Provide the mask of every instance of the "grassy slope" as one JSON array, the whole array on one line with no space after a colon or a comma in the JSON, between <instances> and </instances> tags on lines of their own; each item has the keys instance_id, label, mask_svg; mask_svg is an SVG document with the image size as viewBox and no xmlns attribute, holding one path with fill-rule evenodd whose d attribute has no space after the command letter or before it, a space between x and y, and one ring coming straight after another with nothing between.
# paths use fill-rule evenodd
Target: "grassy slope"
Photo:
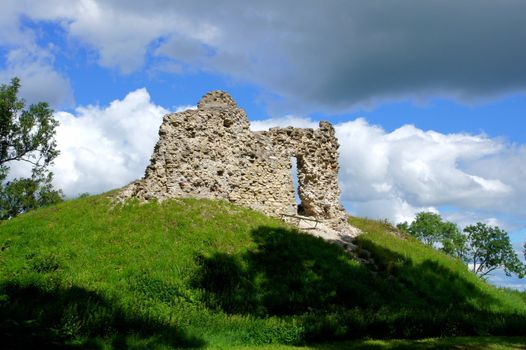
<instances>
[{"instance_id":1,"label":"grassy slope","mask_svg":"<svg viewBox=\"0 0 526 350\"><path fill-rule=\"evenodd\" d=\"M186 200L140 205L136 203L113 209L108 198L102 195L66 202L54 207L38 210L0 224L0 334L3 345L19 346L36 343L57 346L140 348L184 346L197 347L207 345L225 347L272 343L288 344L369 337L421 337L488 334L507 335L523 335L526 323L526 303L519 294L506 293L482 282L467 272L463 265L410 239L402 240L384 232L390 229L379 222L353 218L353 223L367 232L357 242L372 252L380 268L378 272L372 273L347 256L340 248L313 237L299 233L276 220L223 202Z\"/></svg>"}]
</instances>

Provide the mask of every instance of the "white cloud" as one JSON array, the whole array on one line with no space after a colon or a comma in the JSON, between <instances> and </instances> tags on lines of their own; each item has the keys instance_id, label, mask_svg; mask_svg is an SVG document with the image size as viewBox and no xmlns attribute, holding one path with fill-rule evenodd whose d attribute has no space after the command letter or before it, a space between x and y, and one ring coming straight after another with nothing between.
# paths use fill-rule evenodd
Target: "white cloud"
<instances>
[{"instance_id":1,"label":"white cloud","mask_svg":"<svg viewBox=\"0 0 526 350\"><path fill-rule=\"evenodd\" d=\"M57 144L61 153L57 158L52 170L55 174L55 183L58 188L62 188L67 196L75 196L83 192L96 193L120 187L133 180L142 177L158 137L158 131L163 115L167 113L165 109L152 103L148 92L143 88L130 93L122 100L113 101L108 107L90 106L77 108L74 114L59 111L56 116L60 123L57 133Z\"/></svg>"},{"instance_id":2,"label":"white cloud","mask_svg":"<svg viewBox=\"0 0 526 350\"><path fill-rule=\"evenodd\" d=\"M140 68L143 64L147 47L151 40L160 35L162 23L149 16L144 16L142 12L120 11L102 2L90 1L79 1L68 14L71 19L65 26L72 37L79 39L97 50L99 54L99 62L102 66L119 68L123 73L128 73Z\"/></svg>"},{"instance_id":3,"label":"white cloud","mask_svg":"<svg viewBox=\"0 0 526 350\"><path fill-rule=\"evenodd\" d=\"M491 226L497 226L507 231L510 231L517 228L514 224L498 218L494 216L497 213L493 212L493 213L486 211L481 212L473 211L468 209L468 210L446 213L442 215L444 219L455 223L462 229L467 226L479 222L484 223Z\"/></svg>"},{"instance_id":4,"label":"white cloud","mask_svg":"<svg viewBox=\"0 0 526 350\"><path fill-rule=\"evenodd\" d=\"M302 128L318 128L318 122L312 120L307 118L303 118L291 115L288 115L282 118L273 118L261 120L251 121L250 127L252 131L264 131L269 129L273 127L285 127L292 126Z\"/></svg>"},{"instance_id":5,"label":"white cloud","mask_svg":"<svg viewBox=\"0 0 526 350\"><path fill-rule=\"evenodd\" d=\"M7 45L25 46L30 45L34 42L34 34L30 31L21 29L19 23L19 17L23 12L24 4L17 0L3 0L0 4L0 44Z\"/></svg>"},{"instance_id":6,"label":"white cloud","mask_svg":"<svg viewBox=\"0 0 526 350\"><path fill-rule=\"evenodd\" d=\"M197 106L195 105L181 105L183 106L178 106L174 108L174 112L176 113L181 112L188 110L196 110L197 108Z\"/></svg>"},{"instance_id":7,"label":"white cloud","mask_svg":"<svg viewBox=\"0 0 526 350\"><path fill-rule=\"evenodd\" d=\"M43 0L37 2L25 1L7 6L15 16L22 14L36 21L53 21L60 24L66 31L70 39L74 39L90 48L97 54L98 62L101 66L119 69L123 73L130 73L143 67L146 56L149 50L162 54L168 52L175 57L187 58L195 56L192 51L213 40L217 32L213 25L190 18L180 11L181 6L174 6L174 4L165 4L161 6L136 2L81 0L66 3L60 0ZM206 52L196 52L201 56Z\"/></svg>"},{"instance_id":8,"label":"white cloud","mask_svg":"<svg viewBox=\"0 0 526 350\"><path fill-rule=\"evenodd\" d=\"M21 79L21 85L20 96L30 103L45 101L54 107L61 106L69 106L73 104L73 93L68 79L54 68L54 48L53 43L43 47L37 45L37 35L31 30L21 25L20 16L27 12L27 1L5 0L0 3L0 47L6 51L0 75L0 83L8 83L15 75Z\"/></svg>"},{"instance_id":9,"label":"white cloud","mask_svg":"<svg viewBox=\"0 0 526 350\"><path fill-rule=\"evenodd\" d=\"M13 49L7 53L5 69L0 71L0 81L7 83L15 76L21 79L20 97L24 98L28 104L44 101L48 103L53 107L62 106L69 106L73 104L73 92L69 80L54 69L52 62L53 58L50 52L34 46L29 47Z\"/></svg>"}]
</instances>

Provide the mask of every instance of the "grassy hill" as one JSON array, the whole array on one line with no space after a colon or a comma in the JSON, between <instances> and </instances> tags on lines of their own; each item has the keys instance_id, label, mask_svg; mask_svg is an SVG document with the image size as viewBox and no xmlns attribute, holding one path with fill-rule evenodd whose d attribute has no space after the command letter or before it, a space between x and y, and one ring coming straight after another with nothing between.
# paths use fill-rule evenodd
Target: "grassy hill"
<instances>
[{"instance_id":1,"label":"grassy hill","mask_svg":"<svg viewBox=\"0 0 526 350\"><path fill-rule=\"evenodd\" d=\"M341 248L297 231L275 219L223 202L199 200L180 200L146 204L132 203L114 208L107 194L68 201L56 206L34 211L0 224L0 335L3 348L19 348L33 343L43 347L121 348L224 347L270 344L309 344L318 342L370 338L413 338L484 335L523 335L526 328L526 302L523 295L500 290L483 282L468 272L464 265L407 237L400 238L387 232L395 230L386 223L354 218L350 221L365 232L356 243L373 254L377 267L371 270L349 257Z\"/></svg>"}]
</instances>

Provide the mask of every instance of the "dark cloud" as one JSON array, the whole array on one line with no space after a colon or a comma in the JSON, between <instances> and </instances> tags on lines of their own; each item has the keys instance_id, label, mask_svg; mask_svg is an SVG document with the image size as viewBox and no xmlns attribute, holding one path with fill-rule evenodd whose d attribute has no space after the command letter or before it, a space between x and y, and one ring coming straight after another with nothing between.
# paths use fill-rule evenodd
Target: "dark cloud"
<instances>
[{"instance_id":1,"label":"dark cloud","mask_svg":"<svg viewBox=\"0 0 526 350\"><path fill-rule=\"evenodd\" d=\"M369 1L355 0L312 1L307 0L229 1L181 1L163 0L151 1L125 0L79 2L69 7L59 7L54 0L45 0L44 4L18 11L36 19L61 20L69 34L99 50L101 65L120 68L124 73L136 70L149 61L143 59L145 55L160 55L174 61L175 66L223 74L262 86L267 91L284 97L291 103L343 110L388 99L437 96L470 101L526 91L526 1L520 0L428 0Z\"/></svg>"},{"instance_id":2,"label":"dark cloud","mask_svg":"<svg viewBox=\"0 0 526 350\"><path fill-rule=\"evenodd\" d=\"M340 108L387 99L410 96L421 97L432 95L470 100L484 99L493 96L526 90L526 2L518 0L496 1L479 0L453 1L435 1L403 0L397 1L269 1L254 3L232 1L204 6L202 2L184 6L172 6L173 10L192 20L208 24L218 30L217 38L209 42L212 53L197 60L203 69L218 70L262 85L275 92L300 101Z\"/></svg>"}]
</instances>

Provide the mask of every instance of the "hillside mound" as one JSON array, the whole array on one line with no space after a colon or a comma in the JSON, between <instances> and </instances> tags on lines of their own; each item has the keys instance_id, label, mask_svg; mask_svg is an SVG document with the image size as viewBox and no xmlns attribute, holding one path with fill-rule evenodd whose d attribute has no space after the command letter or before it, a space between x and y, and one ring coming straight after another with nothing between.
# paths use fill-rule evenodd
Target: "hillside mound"
<instances>
[{"instance_id":1,"label":"hillside mound","mask_svg":"<svg viewBox=\"0 0 526 350\"><path fill-rule=\"evenodd\" d=\"M3 348L23 348L35 343L45 347L129 348L190 347L248 345L273 343L288 344L355 338L414 338L461 335L522 335L526 324L526 303L519 295L500 290L487 284L468 272L463 264L421 244L411 238L392 235L394 228L384 223L355 218L350 222L364 232L354 243L369 254L375 263L374 268L360 263L339 246L300 232L276 219L221 201L187 199L141 204L132 201L122 206L114 207L109 194L67 201L59 205L34 211L0 224L0 331Z\"/></svg>"}]
</instances>

